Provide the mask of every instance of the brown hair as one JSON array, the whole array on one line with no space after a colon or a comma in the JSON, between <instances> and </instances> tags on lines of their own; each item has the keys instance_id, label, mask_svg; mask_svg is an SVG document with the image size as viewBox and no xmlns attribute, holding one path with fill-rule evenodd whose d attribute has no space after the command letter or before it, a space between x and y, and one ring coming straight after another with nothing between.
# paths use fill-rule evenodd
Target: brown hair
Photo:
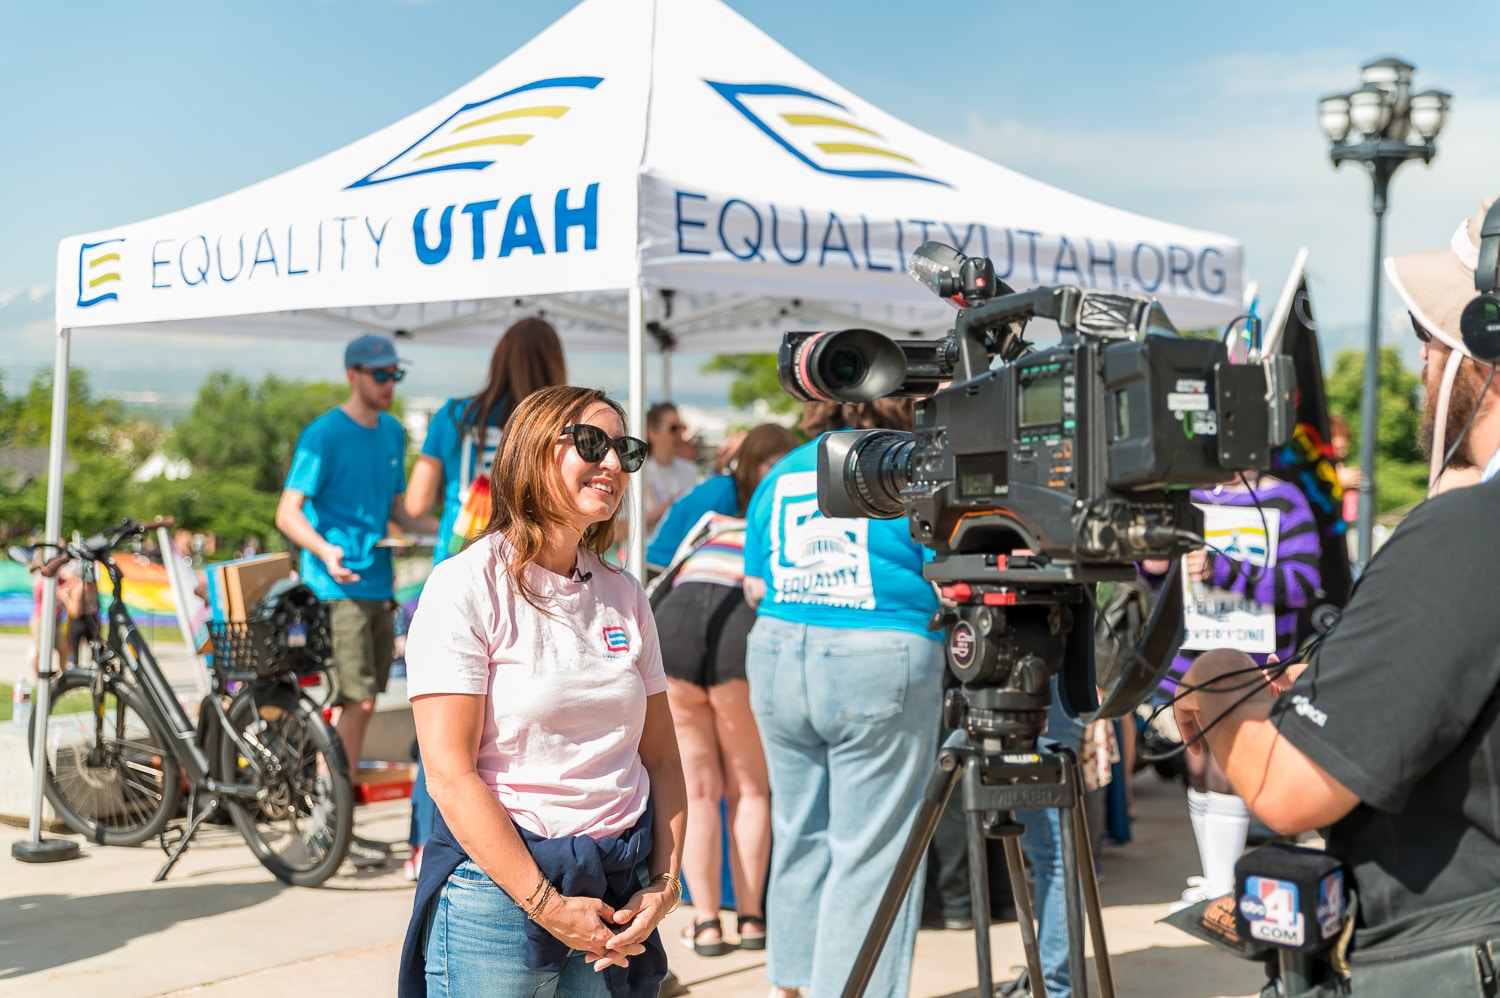
<instances>
[{"instance_id":1,"label":"brown hair","mask_svg":"<svg viewBox=\"0 0 1500 998\"><path fill-rule=\"evenodd\" d=\"M668 414L679 415L677 408L672 402L659 402L648 408L646 416L646 426L651 429L657 429Z\"/></svg>"},{"instance_id":2,"label":"brown hair","mask_svg":"<svg viewBox=\"0 0 1500 998\"><path fill-rule=\"evenodd\" d=\"M752 496L761 479L761 466L767 458L778 457L795 449L798 444L796 437L786 428L774 423L767 423L756 426L747 432L736 453L733 477L735 482L738 514L744 516Z\"/></svg>"},{"instance_id":3,"label":"brown hair","mask_svg":"<svg viewBox=\"0 0 1500 998\"><path fill-rule=\"evenodd\" d=\"M845 429L886 429L910 431L913 425L914 400L907 398L884 398L862 403L805 402L798 429L810 437L834 430Z\"/></svg>"},{"instance_id":4,"label":"brown hair","mask_svg":"<svg viewBox=\"0 0 1500 998\"><path fill-rule=\"evenodd\" d=\"M537 561L549 532L568 526L563 512L573 504L563 493L553 451L565 425L578 421L590 407L600 402L607 405L625 422L624 409L600 390L568 386L551 386L527 395L515 408L504 429L490 479L492 510L488 523L475 539L500 533L516 552L506 569L509 580L527 602L541 610L542 595L526 580L525 568ZM580 546L602 557L611 546L616 521L624 504L624 496L614 514L607 520L591 524L583 534Z\"/></svg>"},{"instance_id":5,"label":"brown hair","mask_svg":"<svg viewBox=\"0 0 1500 998\"><path fill-rule=\"evenodd\" d=\"M504 425L521 400L536 390L566 383L566 363L561 344L554 327L541 318L529 317L517 321L506 330L492 352L487 381L483 389L469 400L458 422L461 429L488 427L498 410L497 424Z\"/></svg>"}]
</instances>

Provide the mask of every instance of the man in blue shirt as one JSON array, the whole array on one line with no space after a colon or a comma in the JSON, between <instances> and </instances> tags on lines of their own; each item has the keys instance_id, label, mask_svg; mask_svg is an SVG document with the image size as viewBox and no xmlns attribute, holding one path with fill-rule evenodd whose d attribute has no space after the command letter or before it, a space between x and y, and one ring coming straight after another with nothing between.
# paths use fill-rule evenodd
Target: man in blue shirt
<instances>
[{"instance_id":1,"label":"man in blue shirt","mask_svg":"<svg viewBox=\"0 0 1500 998\"><path fill-rule=\"evenodd\" d=\"M389 414L396 384L405 374L392 342L368 333L348 343L345 353L346 376L351 390L347 401L309 424L299 438L276 516L276 526L301 549L301 579L329 606L336 685L334 721L352 766L357 767L378 694L386 688L394 640L392 561L389 548L376 546L385 537L390 520L415 533L432 533L437 527L430 517L412 518L403 507L406 439L403 425ZM377 865L386 859L379 850L357 839L349 853L356 865Z\"/></svg>"}]
</instances>

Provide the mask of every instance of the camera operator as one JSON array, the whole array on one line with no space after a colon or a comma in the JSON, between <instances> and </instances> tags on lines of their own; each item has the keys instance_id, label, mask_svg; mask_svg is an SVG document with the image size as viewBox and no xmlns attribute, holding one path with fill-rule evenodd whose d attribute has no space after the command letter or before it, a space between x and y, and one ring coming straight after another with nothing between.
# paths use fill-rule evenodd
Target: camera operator
<instances>
[{"instance_id":1,"label":"camera operator","mask_svg":"<svg viewBox=\"0 0 1500 998\"><path fill-rule=\"evenodd\" d=\"M1492 482L1435 496L1417 507L1369 564L1338 624L1311 657L1251 693L1254 666L1244 654L1220 649L1200 656L1184 680L1191 692L1177 703L1177 719L1190 746L1199 734L1240 794L1269 826L1288 834L1326 827L1327 851L1343 861L1357 891L1358 917L1350 953L1355 998L1395 994L1493 995L1495 948L1500 946L1500 621L1486 583L1500 566L1500 483ZM1489 363L1478 363L1463 342L1458 318L1473 297L1483 211L1463 224L1445 249L1390 258L1385 264L1422 341L1427 398L1422 437L1434 457L1434 480L1455 440L1455 460L1494 472L1500 468L1500 409Z\"/></svg>"}]
</instances>

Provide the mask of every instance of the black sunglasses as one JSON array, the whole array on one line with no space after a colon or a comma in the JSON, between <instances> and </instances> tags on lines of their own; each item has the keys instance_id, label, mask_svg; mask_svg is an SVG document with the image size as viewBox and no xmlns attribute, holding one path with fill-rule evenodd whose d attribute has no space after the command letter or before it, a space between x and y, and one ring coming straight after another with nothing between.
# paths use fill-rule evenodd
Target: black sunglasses
<instances>
[{"instance_id":1,"label":"black sunglasses","mask_svg":"<svg viewBox=\"0 0 1500 998\"><path fill-rule=\"evenodd\" d=\"M1414 332L1420 341L1425 344L1429 344L1434 340L1431 332L1421 325L1415 316L1409 313L1409 317L1411 321Z\"/></svg>"},{"instance_id":2,"label":"black sunglasses","mask_svg":"<svg viewBox=\"0 0 1500 998\"><path fill-rule=\"evenodd\" d=\"M615 450L625 471L632 473L638 471L643 465L649 453L649 448L646 442L632 436L611 437L603 430L590 424L568 424L563 427L562 433L573 437L574 445L580 457L591 463L601 463L611 447Z\"/></svg>"},{"instance_id":3,"label":"black sunglasses","mask_svg":"<svg viewBox=\"0 0 1500 998\"><path fill-rule=\"evenodd\" d=\"M403 369L373 369L366 367L359 367L358 370L371 376L376 383L382 385L393 381L398 383L405 378L407 372Z\"/></svg>"}]
</instances>

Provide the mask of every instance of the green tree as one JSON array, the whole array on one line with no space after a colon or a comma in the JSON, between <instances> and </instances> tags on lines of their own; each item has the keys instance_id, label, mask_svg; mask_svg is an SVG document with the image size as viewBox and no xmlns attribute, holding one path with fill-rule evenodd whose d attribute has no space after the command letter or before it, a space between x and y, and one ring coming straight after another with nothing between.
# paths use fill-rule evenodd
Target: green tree
<instances>
[{"instance_id":1,"label":"green tree","mask_svg":"<svg viewBox=\"0 0 1500 998\"><path fill-rule=\"evenodd\" d=\"M99 398L93 391L83 370L70 370L66 453L71 470L64 479L63 531L91 531L128 513L133 493L132 472L163 440L163 431L150 421L129 417L117 400ZM52 372L44 371L35 375L24 393L10 398L0 389L0 448L45 449L50 443L52 404ZM10 537L40 526L45 518L47 482L40 474L28 482L0 481L0 531Z\"/></svg>"},{"instance_id":2,"label":"green tree","mask_svg":"<svg viewBox=\"0 0 1500 998\"><path fill-rule=\"evenodd\" d=\"M1418 444L1422 413L1420 376L1403 368L1397 348L1381 348L1377 392L1376 460L1377 508L1381 512L1408 506L1426 495L1427 461ZM1335 357L1334 368L1326 382L1330 411L1343 417L1349 425L1351 436L1350 462L1358 463L1363 432L1361 406L1365 354L1361 351L1343 350Z\"/></svg>"},{"instance_id":3,"label":"green tree","mask_svg":"<svg viewBox=\"0 0 1500 998\"><path fill-rule=\"evenodd\" d=\"M212 373L202 385L190 415L175 427L168 447L175 454L188 460L196 472L249 471L252 484L262 491L278 493L289 469L296 440L308 422L344 401L348 393L347 385L295 382L269 375L256 386L226 370Z\"/></svg>"},{"instance_id":4,"label":"green tree","mask_svg":"<svg viewBox=\"0 0 1500 998\"><path fill-rule=\"evenodd\" d=\"M729 397L732 404L741 408L747 408L764 399L772 413L789 414L797 412L800 405L781 388L777 375L777 354L721 354L713 357L701 368L704 373L730 373L734 375L730 386Z\"/></svg>"}]
</instances>

